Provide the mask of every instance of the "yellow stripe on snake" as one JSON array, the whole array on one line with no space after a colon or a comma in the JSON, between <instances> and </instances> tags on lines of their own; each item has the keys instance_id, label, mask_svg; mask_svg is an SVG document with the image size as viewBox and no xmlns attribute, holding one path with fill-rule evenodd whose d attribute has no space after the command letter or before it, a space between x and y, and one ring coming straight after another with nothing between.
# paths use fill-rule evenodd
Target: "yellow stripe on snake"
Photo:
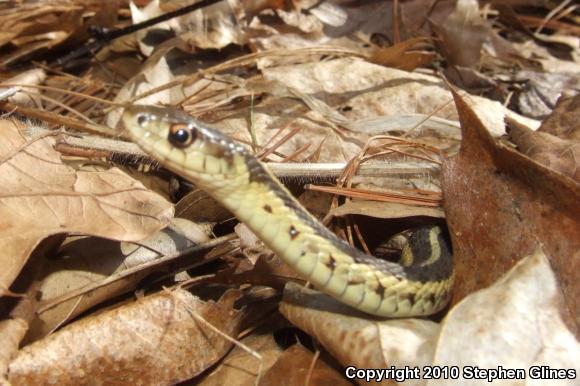
<instances>
[{"instance_id":1,"label":"yellow stripe on snake","mask_svg":"<svg viewBox=\"0 0 580 386\"><path fill-rule=\"evenodd\" d=\"M144 151L172 171L196 184L241 220L278 256L318 289L359 310L379 316L398 317L429 315L441 310L449 300L453 283L453 267L449 249L439 227L422 227L414 233L403 250L402 264L379 259L362 253L341 240L316 220L246 148L205 124L180 111L166 108L134 105L126 108L122 121L131 137Z\"/></svg>"}]
</instances>

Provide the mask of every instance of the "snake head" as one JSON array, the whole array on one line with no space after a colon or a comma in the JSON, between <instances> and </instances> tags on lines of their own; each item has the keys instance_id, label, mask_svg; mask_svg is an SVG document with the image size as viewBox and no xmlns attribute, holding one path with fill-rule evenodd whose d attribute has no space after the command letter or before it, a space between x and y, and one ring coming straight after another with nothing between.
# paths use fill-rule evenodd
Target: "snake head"
<instances>
[{"instance_id":1,"label":"snake head","mask_svg":"<svg viewBox=\"0 0 580 386\"><path fill-rule=\"evenodd\" d=\"M142 105L127 106L123 114L122 121L125 129L133 140L146 152L170 168L179 173L185 169L192 178L203 175L228 174L228 168L232 167L236 156L246 157L247 153L246 149L217 130L195 119L184 112L176 109Z\"/></svg>"}]
</instances>

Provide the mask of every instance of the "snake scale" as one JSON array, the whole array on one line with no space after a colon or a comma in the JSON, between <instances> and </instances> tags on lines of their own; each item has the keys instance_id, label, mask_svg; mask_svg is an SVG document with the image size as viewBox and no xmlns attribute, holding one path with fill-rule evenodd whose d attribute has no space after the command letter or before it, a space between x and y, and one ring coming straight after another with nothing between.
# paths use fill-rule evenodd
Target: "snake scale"
<instances>
[{"instance_id":1,"label":"snake scale","mask_svg":"<svg viewBox=\"0 0 580 386\"><path fill-rule=\"evenodd\" d=\"M401 263L390 262L364 254L341 240L307 212L276 178L246 148L205 124L178 110L153 106L133 105L126 108L122 118L125 129L133 140L148 154L170 170L194 183L215 199L242 221L277 255L317 288L342 302L367 313L387 317L401 317L427 315L440 311L450 299L454 275L450 249L439 227L422 227L412 234L402 253Z\"/></svg>"}]
</instances>

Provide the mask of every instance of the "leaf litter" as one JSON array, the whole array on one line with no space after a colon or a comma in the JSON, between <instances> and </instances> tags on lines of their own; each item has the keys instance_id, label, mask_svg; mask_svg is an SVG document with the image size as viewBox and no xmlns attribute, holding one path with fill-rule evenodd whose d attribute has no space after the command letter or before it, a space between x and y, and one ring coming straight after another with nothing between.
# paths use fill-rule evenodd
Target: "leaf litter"
<instances>
[{"instance_id":1,"label":"leaf litter","mask_svg":"<svg viewBox=\"0 0 580 386\"><path fill-rule=\"evenodd\" d=\"M445 196L444 206L453 244L457 283L454 289L452 304L477 289L490 285L522 258L540 247L545 250L562 288L564 299L562 310L564 317L574 334L578 334L579 316L579 287L575 284L579 267L580 233L580 187L575 181L534 161L509 147L496 142L464 99L455 93L456 102L463 130L463 137L460 151L455 157L447 159L443 166L442 173Z\"/></svg>"},{"instance_id":2,"label":"leaf litter","mask_svg":"<svg viewBox=\"0 0 580 386\"><path fill-rule=\"evenodd\" d=\"M223 336L235 336L238 329L241 314L231 308L236 297L225 295L219 302L203 303L187 291L178 289L170 292L163 292L146 297L129 305L105 312L70 325L44 339L26 347L12 361L8 370L10 383L28 385L51 383L84 385L93 383L95 378L109 385L122 385L135 382L154 384L170 384L185 380L200 373L220 358L228 351L233 343ZM32 366L36 371L30 372Z\"/></svg>"},{"instance_id":3,"label":"leaf litter","mask_svg":"<svg viewBox=\"0 0 580 386\"><path fill-rule=\"evenodd\" d=\"M137 240L165 226L173 213L170 205L155 194L147 190L138 182L128 178L117 169L111 169L102 173L77 171L61 162L59 154L52 149L54 137L49 135L28 140L22 133L26 126L16 121L2 120L0 155L0 182L2 186L1 205L2 231L0 260L3 268L0 278L0 293L6 295L12 282L26 262L33 249L44 239L53 235L67 233L84 233L120 240Z\"/></svg>"},{"instance_id":4,"label":"leaf litter","mask_svg":"<svg viewBox=\"0 0 580 386\"><path fill-rule=\"evenodd\" d=\"M209 384L276 384L281 379L298 384L340 384L350 382L344 371L349 366L383 369L424 366L528 367L538 365L575 369L578 352L578 194L577 177L578 49L573 8L535 2L533 11L517 3L481 5L474 1L438 2L427 8L424 2L322 2L306 1L222 2L109 41L106 28L130 25L181 9L185 2L140 1L135 4L98 2L39 2L0 9L10 28L0 34L3 69L36 63L35 72L2 78L2 111L45 122L45 127L5 120L2 125L25 127L3 144L10 155L0 166L6 216L0 216L0 231L8 249L2 261L4 300L0 368L12 384L58 382L64 384L127 383L170 384L186 380ZM453 243L457 274L453 302L443 313L432 318L379 320L344 307L324 295L288 283L279 312L275 309L285 282L304 282L274 257L248 229L235 224L228 212L148 160L141 151L115 134L99 138L107 127L116 128L123 103L149 103L178 106L252 148L264 161L281 165L289 188L339 235L366 250L379 249L386 236L419 224L447 221ZM178 203L176 211L202 238L198 248L166 226L171 220L172 209L157 193ZM347 165L344 175L317 176L305 168L311 161ZM283 348L274 338L292 324L311 337ZM406 384L449 383L443 380L408 379ZM108 209L102 192L113 192L115 210ZM93 60L83 55L83 42L94 50ZM449 82L471 93L449 91ZM264 326L282 314L288 321ZM137 183L110 163L141 180ZM74 49L61 60L63 47ZM208 230L218 238L207 241ZM65 197L55 203L55 192Z\"/></svg>"},{"instance_id":5,"label":"leaf litter","mask_svg":"<svg viewBox=\"0 0 580 386\"><path fill-rule=\"evenodd\" d=\"M100 239L93 237L81 237L67 240L60 248L63 259L47 264L45 270L40 275L42 283L40 290L43 295L39 298L40 306L37 318L30 325L27 339L33 341L38 339L52 331L65 322L84 312L88 309L108 299L135 289L144 278L159 267L143 268L147 263L196 245L210 241L208 235L195 224L184 219L174 218L167 227L143 240L139 244ZM91 288L92 284L139 266L140 270L133 269L134 274L112 283L102 285L97 288ZM65 301L58 302L59 296L88 287L92 289ZM45 307L53 302L59 303L50 308ZM74 259L66 258L74 255Z\"/></svg>"}]
</instances>

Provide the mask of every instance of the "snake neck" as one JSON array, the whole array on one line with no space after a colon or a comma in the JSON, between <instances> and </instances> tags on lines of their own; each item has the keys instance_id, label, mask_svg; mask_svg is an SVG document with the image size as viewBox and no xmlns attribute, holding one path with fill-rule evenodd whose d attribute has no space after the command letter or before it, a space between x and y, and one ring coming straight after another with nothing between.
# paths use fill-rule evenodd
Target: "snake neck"
<instances>
[{"instance_id":1,"label":"snake neck","mask_svg":"<svg viewBox=\"0 0 580 386\"><path fill-rule=\"evenodd\" d=\"M272 250L303 277L324 292L353 307L365 312L381 316L400 317L431 314L441 309L448 301L453 281L451 260L444 257L444 248L437 248L440 235L435 228L421 230L420 239L426 248L414 251L411 246L406 259L419 263L408 267L365 255L339 239L316 220L294 198L246 149L214 129L180 111L150 106L130 106L123 115L123 123L134 139L148 153L161 162L163 166L194 182L239 218Z\"/></svg>"},{"instance_id":2,"label":"snake neck","mask_svg":"<svg viewBox=\"0 0 580 386\"><path fill-rule=\"evenodd\" d=\"M398 264L367 255L350 246L325 227L307 211L296 200L263 165L252 157L241 157L234 162L245 162L238 170L245 170L221 179L211 178L204 179L212 187L204 186L205 190L243 222L277 255L307 280L320 289L348 304L371 314L394 316L421 315L434 312L444 306L448 299L452 283L451 275L452 267L442 259L434 259L433 265L429 263L429 257L433 255L427 246L423 245L422 254L417 251L409 251L421 264L404 267Z\"/></svg>"}]
</instances>

